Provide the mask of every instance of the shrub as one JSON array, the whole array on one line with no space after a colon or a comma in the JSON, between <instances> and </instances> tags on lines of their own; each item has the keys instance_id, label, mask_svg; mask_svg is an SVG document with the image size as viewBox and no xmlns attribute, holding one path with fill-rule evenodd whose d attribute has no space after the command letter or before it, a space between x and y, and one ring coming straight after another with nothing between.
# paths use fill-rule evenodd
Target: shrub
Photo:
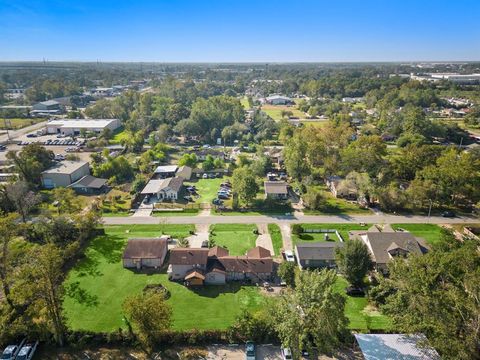
<instances>
[{"instance_id":1,"label":"shrub","mask_svg":"<svg viewBox=\"0 0 480 360\"><path fill-rule=\"evenodd\" d=\"M299 235L303 232L303 227L299 224L293 224L292 227L292 234Z\"/></svg>"}]
</instances>

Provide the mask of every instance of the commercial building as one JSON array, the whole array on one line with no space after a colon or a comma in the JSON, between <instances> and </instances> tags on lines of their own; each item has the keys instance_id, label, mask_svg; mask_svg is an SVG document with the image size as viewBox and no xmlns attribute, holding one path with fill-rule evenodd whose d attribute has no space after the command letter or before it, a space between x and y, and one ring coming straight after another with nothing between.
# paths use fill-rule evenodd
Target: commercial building
<instances>
[{"instance_id":1,"label":"commercial building","mask_svg":"<svg viewBox=\"0 0 480 360\"><path fill-rule=\"evenodd\" d=\"M116 119L59 119L57 120L50 120L46 125L46 132L49 134L55 134L72 135L76 136L80 135L82 131L91 132L98 134L102 133L106 129L110 129L112 132L121 126L120 120Z\"/></svg>"},{"instance_id":2,"label":"commercial building","mask_svg":"<svg viewBox=\"0 0 480 360\"><path fill-rule=\"evenodd\" d=\"M90 174L90 171L88 162L76 161L63 161L56 164L49 169L42 172L41 177L43 187L50 189L58 187L66 187L72 184L85 176Z\"/></svg>"}]
</instances>

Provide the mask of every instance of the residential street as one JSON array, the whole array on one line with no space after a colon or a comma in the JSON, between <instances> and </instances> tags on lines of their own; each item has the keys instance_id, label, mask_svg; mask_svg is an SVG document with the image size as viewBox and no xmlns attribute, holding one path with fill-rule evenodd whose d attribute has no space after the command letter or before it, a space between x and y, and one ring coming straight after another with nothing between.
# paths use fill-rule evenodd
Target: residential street
<instances>
[{"instance_id":1,"label":"residential street","mask_svg":"<svg viewBox=\"0 0 480 360\"><path fill-rule=\"evenodd\" d=\"M226 223L249 224L275 223L279 224L306 223L376 223L383 224L406 223L456 224L469 223L480 223L480 219L476 217L464 217L446 218L438 216L430 217L425 216L391 215L382 214L380 215L301 215L296 216L274 215L270 216L262 215L242 215L236 216L220 215L204 216L152 217L148 216L144 217L139 216L133 217L104 217L102 222L106 225L153 224L167 223L172 224L219 224Z\"/></svg>"}]
</instances>

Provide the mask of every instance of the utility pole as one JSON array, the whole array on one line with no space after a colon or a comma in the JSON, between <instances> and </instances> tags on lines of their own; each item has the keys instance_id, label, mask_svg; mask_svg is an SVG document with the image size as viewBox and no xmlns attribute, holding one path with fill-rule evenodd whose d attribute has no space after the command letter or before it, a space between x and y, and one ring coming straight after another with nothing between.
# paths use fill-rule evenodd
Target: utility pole
<instances>
[{"instance_id":1,"label":"utility pole","mask_svg":"<svg viewBox=\"0 0 480 360\"><path fill-rule=\"evenodd\" d=\"M428 219L430 222L430 220L432 205L433 202L432 199L429 199L430 202L428 215Z\"/></svg>"}]
</instances>

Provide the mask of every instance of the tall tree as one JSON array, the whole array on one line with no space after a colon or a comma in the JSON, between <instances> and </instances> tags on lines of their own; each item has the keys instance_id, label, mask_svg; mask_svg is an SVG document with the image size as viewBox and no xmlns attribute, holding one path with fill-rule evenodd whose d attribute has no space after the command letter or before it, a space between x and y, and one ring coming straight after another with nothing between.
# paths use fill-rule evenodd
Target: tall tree
<instances>
[{"instance_id":1,"label":"tall tree","mask_svg":"<svg viewBox=\"0 0 480 360\"><path fill-rule=\"evenodd\" d=\"M360 286L363 284L363 280L366 275L372 268L372 262L368 248L361 240L352 240L344 243L344 247L338 247L335 254L337 266L348 282L355 286Z\"/></svg>"},{"instance_id":2,"label":"tall tree","mask_svg":"<svg viewBox=\"0 0 480 360\"><path fill-rule=\"evenodd\" d=\"M311 350L314 346L322 353L328 353L337 348L346 335L348 320L344 314L345 298L333 289L337 276L334 271L323 270L309 272L305 271L298 273L295 290L291 289L282 294L273 304L271 311L274 327L283 345L291 348L294 358L300 357L300 352L304 349Z\"/></svg>"},{"instance_id":3,"label":"tall tree","mask_svg":"<svg viewBox=\"0 0 480 360\"><path fill-rule=\"evenodd\" d=\"M35 193L29 189L29 185L24 181L19 181L15 183L6 186L6 194L7 196L13 204L15 208L20 214L22 218L23 222L26 222L27 217L32 209L40 202L40 196Z\"/></svg>"},{"instance_id":4,"label":"tall tree","mask_svg":"<svg viewBox=\"0 0 480 360\"><path fill-rule=\"evenodd\" d=\"M451 235L447 235L434 250L422 256L410 256L407 260L399 259L390 263L389 270L390 276L387 283L388 287L393 288L393 293L387 297L383 310L392 317L395 326L401 331L409 333L424 333L432 346L436 348L444 359L478 359L480 352L480 267L479 242L474 240L465 240L461 242Z\"/></svg>"},{"instance_id":5,"label":"tall tree","mask_svg":"<svg viewBox=\"0 0 480 360\"><path fill-rule=\"evenodd\" d=\"M0 279L2 287L3 293L8 304L13 308L14 306L13 300L11 298L10 285L11 281L10 277L12 273L11 268L12 263L10 253L10 243L12 239L16 236L18 230L18 226L16 222L17 214L10 214L4 217L0 217L0 229L2 229L0 232L0 244L1 248L0 257Z\"/></svg>"},{"instance_id":6,"label":"tall tree","mask_svg":"<svg viewBox=\"0 0 480 360\"><path fill-rule=\"evenodd\" d=\"M54 153L42 146L37 144L29 144L23 148L21 152L11 151L7 152L7 158L13 162L21 178L30 184L37 186L40 184L41 176L41 172L52 166L53 164Z\"/></svg>"},{"instance_id":7,"label":"tall tree","mask_svg":"<svg viewBox=\"0 0 480 360\"><path fill-rule=\"evenodd\" d=\"M151 291L140 295L134 295L127 298L123 305L123 309L128 320L133 324L134 330L142 344L151 351L159 336L164 331L169 329L172 324L172 310L169 304L166 303L163 294Z\"/></svg>"},{"instance_id":8,"label":"tall tree","mask_svg":"<svg viewBox=\"0 0 480 360\"><path fill-rule=\"evenodd\" d=\"M232 176L233 180L232 185L233 192L238 195L239 199L248 206L251 204L257 193L259 189L255 176L249 169L248 167L241 167L234 170Z\"/></svg>"}]
</instances>

